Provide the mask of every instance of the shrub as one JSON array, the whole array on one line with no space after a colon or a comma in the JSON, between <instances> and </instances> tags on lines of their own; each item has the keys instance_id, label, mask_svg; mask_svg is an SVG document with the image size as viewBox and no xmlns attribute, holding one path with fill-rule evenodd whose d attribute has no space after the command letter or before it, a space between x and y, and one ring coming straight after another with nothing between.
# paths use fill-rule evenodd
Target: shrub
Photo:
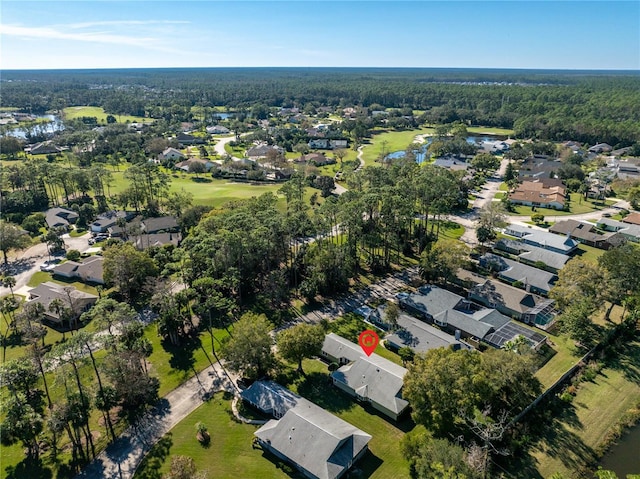
<instances>
[{"instance_id":1,"label":"shrub","mask_svg":"<svg viewBox=\"0 0 640 479\"><path fill-rule=\"evenodd\" d=\"M71 261L78 261L81 257L81 253L77 250L71 249L73 250L69 250L66 254L66 258Z\"/></svg>"}]
</instances>

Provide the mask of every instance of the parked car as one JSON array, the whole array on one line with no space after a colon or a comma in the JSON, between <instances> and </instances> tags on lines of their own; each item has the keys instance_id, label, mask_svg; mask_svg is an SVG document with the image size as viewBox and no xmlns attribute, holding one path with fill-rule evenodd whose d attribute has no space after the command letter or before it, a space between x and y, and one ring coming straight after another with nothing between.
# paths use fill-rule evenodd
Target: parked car
<instances>
[{"instance_id":1,"label":"parked car","mask_svg":"<svg viewBox=\"0 0 640 479\"><path fill-rule=\"evenodd\" d=\"M88 244L91 245L95 244L96 240L94 238L90 238L89 240L88 238Z\"/></svg>"}]
</instances>

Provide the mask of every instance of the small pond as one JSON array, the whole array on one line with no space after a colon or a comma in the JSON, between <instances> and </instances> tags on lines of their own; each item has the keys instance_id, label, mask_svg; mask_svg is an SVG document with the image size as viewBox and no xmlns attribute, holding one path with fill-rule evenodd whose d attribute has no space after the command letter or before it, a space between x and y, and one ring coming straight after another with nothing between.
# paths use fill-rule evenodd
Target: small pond
<instances>
[{"instance_id":1,"label":"small pond","mask_svg":"<svg viewBox=\"0 0 640 479\"><path fill-rule=\"evenodd\" d=\"M613 471L617 474L619 478L623 478L630 474L640 474L640 423L627 432L608 452L598 464L604 469Z\"/></svg>"},{"instance_id":2,"label":"small pond","mask_svg":"<svg viewBox=\"0 0 640 479\"><path fill-rule=\"evenodd\" d=\"M495 141L499 139L499 137L491 136L468 136L466 139L467 142L471 144L476 144L480 145L485 142ZM425 142L420 149L419 153L416 154L416 163L421 164L425 159L426 155L426 151L433 138L431 137L425 137ZM401 158L405 155L405 150L400 150L388 154L386 158L391 160Z\"/></svg>"},{"instance_id":3,"label":"small pond","mask_svg":"<svg viewBox=\"0 0 640 479\"><path fill-rule=\"evenodd\" d=\"M22 127L18 125L7 130L7 134L13 136L23 139L25 139L28 132L36 133L38 134L43 133L48 135L60 130L64 129L62 121L58 116L50 114L44 115L35 115L38 120L43 119L48 120L48 122L37 123Z\"/></svg>"}]
</instances>

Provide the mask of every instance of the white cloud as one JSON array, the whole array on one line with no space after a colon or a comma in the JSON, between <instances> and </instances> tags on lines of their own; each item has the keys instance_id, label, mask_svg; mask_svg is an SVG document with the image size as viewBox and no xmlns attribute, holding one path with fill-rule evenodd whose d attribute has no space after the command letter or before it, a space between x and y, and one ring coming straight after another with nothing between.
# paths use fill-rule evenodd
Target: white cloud
<instances>
[{"instance_id":1,"label":"white cloud","mask_svg":"<svg viewBox=\"0 0 640 479\"><path fill-rule=\"evenodd\" d=\"M155 25L190 24L190 21L171 20L116 20L114 21L97 21L91 22L73 23L59 26L66 28L77 29L89 28L96 26L123 26L138 25L138 26Z\"/></svg>"},{"instance_id":2,"label":"white cloud","mask_svg":"<svg viewBox=\"0 0 640 479\"><path fill-rule=\"evenodd\" d=\"M51 26L33 27L27 27L16 25L0 25L0 35L23 38L76 41L76 42L131 46L148 49L169 52L176 52L175 49L164 47L160 38L136 36L132 36L124 34L101 31L71 32L65 31L59 26L55 28ZM75 27L82 28L102 24L109 24L109 22L96 22L92 23L86 23L84 27ZM115 23L122 24L122 22L116 22Z\"/></svg>"}]
</instances>

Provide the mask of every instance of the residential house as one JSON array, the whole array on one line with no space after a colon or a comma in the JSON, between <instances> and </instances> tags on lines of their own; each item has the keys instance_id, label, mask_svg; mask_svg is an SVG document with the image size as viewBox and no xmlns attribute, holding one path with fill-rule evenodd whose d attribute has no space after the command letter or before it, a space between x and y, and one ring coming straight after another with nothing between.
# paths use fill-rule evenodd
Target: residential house
<instances>
[{"instance_id":1,"label":"residential house","mask_svg":"<svg viewBox=\"0 0 640 479\"><path fill-rule=\"evenodd\" d=\"M184 146L188 145L201 144L205 143L205 139L191 135L187 133L181 132L176 136L176 140L180 146Z\"/></svg>"},{"instance_id":2,"label":"residential house","mask_svg":"<svg viewBox=\"0 0 640 479\"><path fill-rule=\"evenodd\" d=\"M25 152L34 155L44 155L53 154L55 155L60 153L64 150L53 144L50 140L45 142L37 143L38 144L28 146L25 148Z\"/></svg>"},{"instance_id":3,"label":"residential house","mask_svg":"<svg viewBox=\"0 0 640 479\"><path fill-rule=\"evenodd\" d=\"M518 172L519 179L524 180L546 179L553 178L556 172L562 165L560 161L554 158L551 158L545 155L533 155L524 160Z\"/></svg>"},{"instance_id":4,"label":"residential house","mask_svg":"<svg viewBox=\"0 0 640 479\"><path fill-rule=\"evenodd\" d=\"M46 211L45 216L45 220L47 224L48 228L55 228L60 227L69 228L71 224L74 224L77 220L79 216L75 211L65 208L58 207L54 207Z\"/></svg>"},{"instance_id":5,"label":"residential house","mask_svg":"<svg viewBox=\"0 0 640 479\"><path fill-rule=\"evenodd\" d=\"M313 138L308 143L309 147L315 149L331 149L348 148L348 140L344 139Z\"/></svg>"},{"instance_id":6,"label":"residential house","mask_svg":"<svg viewBox=\"0 0 640 479\"><path fill-rule=\"evenodd\" d=\"M336 162L335 158L331 158L326 156L322 153L308 153L310 154L303 155L294 161L301 163L308 163L317 166L324 166L330 164L335 164Z\"/></svg>"},{"instance_id":7,"label":"residential house","mask_svg":"<svg viewBox=\"0 0 640 479\"><path fill-rule=\"evenodd\" d=\"M82 312L86 311L92 307L99 298L94 295L80 291L71 286L66 286L51 282L44 282L29 291L29 302L36 302L42 304L45 312L44 313L46 319L55 323L61 323L61 320L57 313L49 310L50 305L55 299L59 299L64 303L65 307L70 308L74 313L76 318L80 316Z\"/></svg>"},{"instance_id":8,"label":"residential house","mask_svg":"<svg viewBox=\"0 0 640 479\"><path fill-rule=\"evenodd\" d=\"M556 272L563 268L566 263L570 258L569 256L546 249L540 248L517 240L513 240L504 238L495 242L494 249L507 252L518 256L518 261L538 267L538 263L544 263L546 269L552 270Z\"/></svg>"},{"instance_id":9,"label":"residential house","mask_svg":"<svg viewBox=\"0 0 640 479\"><path fill-rule=\"evenodd\" d=\"M596 226L591 223L568 219L554 224L549 230L550 232L571 237L582 243L596 248L608 250L609 249L623 243L625 240L623 236L617 233L613 232L603 234L597 230Z\"/></svg>"},{"instance_id":10,"label":"residential house","mask_svg":"<svg viewBox=\"0 0 640 479\"><path fill-rule=\"evenodd\" d=\"M509 195L510 203L530 206L550 208L560 210L564 209L566 204L566 188L561 184L554 184L553 179L540 179L533 181L524 181L513 191Z\"/></svg>"},{"instance_id":11,"label":"residential house","mask_svg":"<svg viewBox=\"0 0 640 479\"><path fill-rule=\"evenodd\" d=\"M302 398L296 394L275 382L271 381L255 381L251 386L243 390L240 394L241 398L247 403L264 414L269 415L277 419L283 417L287 411L295 407Z\"/></svg>"},{"instance_id":12,"label":"residential house","mask_svg":"<svg viewBox=\"0 0 640 479\"><path fill-rule=\"evenodd\" d=\"M221 125L212 125L214 126L210 126L206 127L206 129L207 133L212 134L229 134L230 130L227 128Z\"/></svg>"},{"instance_id":13,"label":"residential house","mask_svg":"<svg viewBox=\"0 0 640 479\"><path fill-rule=\"evenodd\" d=\"M186 158L184 154L178 150L172 147L167 147L158 157L159 161L170 160L174 161L177 160L182 160Z\"/></svg>"},{"instance_id":14,"label":"residential house","mask_svg":"<svg viewBox=\"0 0 640 479\"><path fill-rule=\"evenodd\" d=\"M467 170L471 165L465 161L460 159L456 157L442 157L435 160L434 165L437 166L455 171Z\"/></svg>"},{"instance_id":15,"label":"residential house","mask_svg":"<svg viewBox=\"0 0 640 479\"><path fill-rule=\"evenodd\" d=\"M321 351L321 357L328 362L334 362L340 365L343 365L356 360L364 354L361 348L357 345L340 336L333 333L330 333L326 335Z\"/></svg>"},{"instance_id":16,"label":"residential house","mask_svg":"<svg viewBox=\"0 0 640 479\"><path fill-rule=\"evenodd\" d=\"M81 262L69 261L56 265L51 272L55 275L70 279L77 279L86 283L88 282L100 284L104 284L103 273L103 257L98 255L94 256L90 256L79 261Z\"/></svg>"},{"instance_id":17,"label":"residential house","mask_svg":"<svg viewBox=\"0 0 640 479\"><path fill-rule=\"evenodd\" d=\"M433 322L434 317L447 310L455 308L470 311L470 306L466 300L461 296L436 286L428 285L419 288L417 293L401 293L397 295L400 306L414 316L429 322Z\"/></svg>"},{"instance_id":18,"label":"residential house","mask_svg":"<svg viewBox=\"0 0 640 479\"><path fill-rule=\"evenodd\" d=\"M509 283L519 283L527 291L545 295L548 294L557 278L555 274L508 259L492 253L487 253L479 259L481 267L497 273L500 279Z\"/></svg>"},{"instance_id":19,"label":"residential house","mask_svg":"<svg viewBox=\"0 0 640 479\"><path fill-rule=\"evenodd\" d=\"M143 219L141 225L141 231L147 234L150 234L164 232L175 232L179 231L179 226L175 217L171 216L165 216L163 217L154 217Z\"/></svg>"},{"instance_id":20,"label":"residential house","mask_svg":"<svg viewBox=\"0 0 640 479\"><path fill-rule=\"evenodd\" d=\"M145 250L151 247L159 247L171 244L178 247L182 238L180 232L167 232L163 233L143 234L131 236L130 240L138 250Z\"/></svg>"},{"instance_id":21,"label":"residential house","mask_svg":"<svg viewBox=\"0 0 640 479\"><path fill-rule=\"evenodd\" d=\"M206 159L190 158L177 163L174 166L175 169L179 169L186 172L189 172L192 164L197 163L202 164L206 172L210 171L215 165L215 163L211 161Z\"/></svg>"},{"instance_id":22,"label":"residential house","mask_svg":"<svg viewBox=\"0 0 640 479\"><path fill-rule=\"evenodd\" d=\"M640 242L640 225L632 224L606 218L601 218L597 224L598 227L606 231L611 231L616 232L627 240L635 242Z\"/></svg>"},{"instance_id":23,"label":"residential house","mask_svg":"<svg viewBox=\"0 0 640 479\"><path fill-rule=\"evenodd\" d=\"M270 420L254 433L260 446L277 457L291 463L306 477L312 479L340 479L367 451L371 436L307 400L300 398L294 407L290 408L280 419Z\"/></svg>"},{"instance_id":24,"label":"residential house","mask_svg":"<svg viewBox=\"0 0 640 479\"><path fill-rule=\"evenodd\" d=\"M612 151L613 149L614 148L606 143L600 143L588 148L588 152L598 154L607 153Z\"/></svg>"},{"instance_id":25,"label":"residential house","mask_svg":"<svg viewBox=\"0 0 640 479\"><path fill-rule=\"evenodd\" d=\"M545 231L518 225L511 224L506 227L504 231L506 235L514 236L524 243L566 255L570 255L576 251L578 246L578 242L569 236L564 237Z\"/></svg>"},{"instance_id":26,"label":"residential house","mask_svg":"<svg viewBox=\"0 0 640 479\"><path fill-rule=\"evenodd\" d=\"M443 331L409 315L402 313L397 317L397 329L388 334L384 338L385 346L396 351L403 347L408 347L417 353L423 353L429 350L444 347L450 347L454 349L471 348L459 339Z\"/></svg>"},{"instance_id":27,"label":"residential house","mask_svg":"<svg viewBox=\"0 0 640 479\"><path fill-rule=\"evenodd\" d=\"M265 158L272 154L278 154L276 155L284 154L284 150L282 147L275 145L260 144L249 148L246 152L246 156L251 159L256 159Z\"/></svg>"},{"instance_id":28,"label":"residential house","mask_svg":"<svg viewBox=\"0 0 640 479\"><path fill-rule=\"evenodd\" d=\"M633 212L628 215L621 220L623 223L627 223L636 225L640 225L640 213L638 212Z\"/></svg>"},{"instance_id":29,"label":"residential house","mask_svg":"<svg viewBox=\"0 0 640 479\"><path fill-rule=\"evenodd\" d=\"M124 221L128 221L134 217L135 213L123 211L109 211L98 216L97 218L90 226L91 231L95 233L103 233L107 232L109 228L115 226L118 222L118 220L123 219Z\"/></svg>"},{"instance_id":30,"label":"residential house","mask_svg":"<svg viewBox=\"0 0 640 479\"><path fill-rule=\"evenodd\" d=\"M492 279L486 279L483 283L477 284L469 290L469 298L487 307L496 309L503 314L528 324L533 324L540 327L546 327L553 321L558 312L554 309L554 301Z\"/></svg>"},{"instance_id":31,"label":"residential house","mask_svg":"<svg viewBox=\"0 0 640 479\"><path fill-rule=\"evenodd\" d=\"M409 403L402 398L403 378L408 370L374 353L367 357L361 350L359 357L350 361L331 373L332 382L337 387L360 401L369 403L372 407L394 420L398 420L400 416L408 410ZM355 348L360 347L352 343Z\"/></svg>"}]
</instances>

